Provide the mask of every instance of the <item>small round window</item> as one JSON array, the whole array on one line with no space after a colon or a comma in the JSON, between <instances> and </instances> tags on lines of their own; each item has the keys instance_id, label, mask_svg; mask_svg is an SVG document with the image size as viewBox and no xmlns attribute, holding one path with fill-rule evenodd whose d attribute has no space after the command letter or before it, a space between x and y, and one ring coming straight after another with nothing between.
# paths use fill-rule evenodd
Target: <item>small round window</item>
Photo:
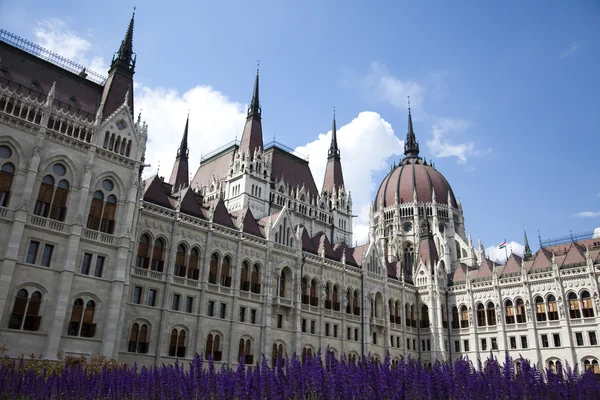
<instances>
[{"instance_id":1,"label":"small round window","mask_svg":"<svg viewBox=\"0 0 600 400\"><path fill-rule=\"evenodd\" d=\"M64 176L66 173L66 168L61 164L55 164L53 167L53 173L58 176Z\"/></svg>"},{"instance_id":2,"label":"small round window","mask_svg":"<svg viewBox=\"0 0 600 400\"><path fill-rule=\"evenodd\" d=\"M114 184L111 180L105 179L102 183L102 185L103 189L110 192L111 191L114 189Z\"/></svg>"},{"instance_id":3,"label":"small round window","mask_svg":"<svg viewBox=\"0 0 600 400\"><path fill-rule=\"evenodd\" d=\"M5 146L0 146L0 158L4 158L7 159L11 157L12 155L12 151L9 147Z\"/></svg>"}]
</instances>

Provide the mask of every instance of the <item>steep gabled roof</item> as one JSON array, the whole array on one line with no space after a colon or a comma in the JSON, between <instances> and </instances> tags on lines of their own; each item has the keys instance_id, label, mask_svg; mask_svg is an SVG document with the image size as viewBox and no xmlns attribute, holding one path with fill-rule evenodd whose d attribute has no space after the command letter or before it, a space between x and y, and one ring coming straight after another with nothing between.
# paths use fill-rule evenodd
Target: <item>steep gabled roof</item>
<instances>
[{"instance_id":1,"label":"steep gabled roof","mask_svg":"<svg viewBox=\"0 0 600 400\"><path fill-rule=\"evenodd\" d=\"M144 193L143 200L163 207L172 208L172 205L170 201L162 181L158 174L145 181L145 188Z\"/></svg>"},{"instance_id":2,"label":"steep gabled roof","mask_svg":"<svg viewBox=\"0 0 600 400\"><path fill-rule=\"evenodd\" d=\"M219 199L214 208L212 222L221 225L235 229L235 226L223 200L224 199Z\"/></svg>"},{"instance_id":3,"label":"steep gabled roof","mask_svg":"<svg viewBox=\"0 0 600 400\"><path fill-rule=\"evenodd\" d=\"M438 264L439 258L435 244L432 237L429 236L422 238L419 244L418 253L418 258L417 263L420 261L429 266L434 267Z\"/></svg>"},{"instance_id":4,"label":"steep gabled roof","mask_svg":"<svg viewBox=\"0 0 600 400\"><path fill-rule=\"evenodd\" d=\"M306 251L317 255L317 251L313 243L308 234L307 230L303 226L301 235L302 247L303 251Z\"/></svg>"},{"instance_id":5,"label":"steep gabled roof","mask_svg":"<svg viewBox=\"0 0 600 400\"><path fill-rule=\"evenodd\" d=\"M454 272L452 279L453 282L461 282L466 281L466 276L467 268L468 268L465 264L461 263L459 265Z\"/></svg>"},{"instance_id":6,"label":"steep gabled roof","mask_svg":"<svg viewBox=\"0 0 600 400\"><path fill-rule=\"evenodd\" d=\"M494 266L493 262L488 259L489 258L484 258L479 266L476 274L474 278L478 279L481 278L491 278L493 275Z\"/></svg>"},{"instance_id":7,"label":"steep gabled roof","mask_svg":"<svg viewBox=\"0 0 600 400\"><path fill-rule=\"evenodd\" d=\"M370 243L365 244L360 246L357 246L351 249L353 257L357 265L362 265L363 261L363 256L367 254L369 250Z\"/></svg>"},{"instance_id":8,"label":"steep gabled roof","mask_svg":"<svg viewBox=\"0 0 600 400\"><path fill-rule=\"evenodd\" d=\"M336 255L326 235L324 234L314 236L311 240L315 249L316 249L318 254L324 254L325 258L336 260Z\"/></svg>"},{"instance_id":9,"label":"steep gabled roof","mask_svg":"<svg viewBox=\"0 0 600 400\"><path fill-rule=\"evenodd\" d=\"M551 269L552 266L551 261L552 254L547 250L543 248L536 253L535 258L531 267L528 271L533 271Z\"/></svg>"},{"instance_id":10,"label":"steep gabled roof","mask_svg":"<svg viewBox=\"0 0 600 400\"><path fill-rule=\"evenodd\" d=\"M572 243L569 249L566 254L564 259L561 264L559 264L560 268L565 268L583 265L586 261L583 253L583 249L578 245L576 243Z\"/></svg>"},{"instance_id":11,"label":"steep gabled roof","mask_svg":"<svg viewBox=\"0 0 600 400\"><path fill-rule=\"evenodd\" d=\"M180 192L181 199L180 208L180 212L200 218L206 219L206 210L202 208L201 204L197 196L191 188L187 187Z\"/></svg>"},{"instance_id":12,"label":"steep gabled roof","mask_svg":"<svg viewBox=\"0 0 600 400\"><path fill-rule=\"evenodd\" d=\"M251 235L263 238L264 236L260 229L258 224L251 211L250 208L245 208L241 214L243 220L243 224L242 228L243 232Z\"/></svg>"},{"instance_id":13,"label":"steep gabled roof","mask_svg":"<svg viewBox=\"0 0 600 400\"><path fill-rule=\"evenodd\" d=\"M278 182L283 179L290 187L297 188L302 188L303 186L310 196L314 196L318 194L317 188L308 162L278 147L274 146L265 150L265 156L272 156L271 173L271 182Z\"/></svg>"},{"instance_id":14,"label":"steep gabled roof","mask_svg":"<svg viewBox=\"0 0 600 400\"><path fill-rule=\"evenodd\" d=\"M522 258L517 255L513 253L514 254L511 254L508 260L502 273L502 275L506 276L520 273L521 272L521 268Z\"/></svg>"}]
</instances>

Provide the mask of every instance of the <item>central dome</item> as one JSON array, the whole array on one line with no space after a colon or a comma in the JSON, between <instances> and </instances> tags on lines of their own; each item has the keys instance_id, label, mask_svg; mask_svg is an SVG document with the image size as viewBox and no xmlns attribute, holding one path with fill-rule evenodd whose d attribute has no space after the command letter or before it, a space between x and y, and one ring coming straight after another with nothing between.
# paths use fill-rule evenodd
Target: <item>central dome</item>
<instances>
[{"instance_id":1,"label":"central dome","mask_svg":"<svg viewBox=\"0 0 600 400\"><path fill-rule=\"evenodd\" d=\"M409 102L408 117L408 130L406 139L404 143L404 152L405 156L400 165L394 168L383 180L378 190L374 206L374 211L380 210L386 207L398 204L413 202L414 193L416 192L417 202L432 203L434 190L437 203L447 203L449 196L452 207L457 208L457 203L453 191L445 177L425 161L419 157L419 146L413 128Z\"/></svg>"},{"instance_id":2,"label":"central dome","mask_svg":"<svg viewBox=\"0 0 600 400\"><path fill-rule=\"evenodd\" d=\"M457 208L456 200L452 189L445 177L433 167L420 158L405 158L403 162L389 173L382 182L378 190L374 206L374 211L400 203L409 203L413 201L413 194L416 190L417 201L425 203L432 202L433 193L435 190L436 202L445 204L448 200L449 194L452 207Z\"/></svg>"}]
</instances>

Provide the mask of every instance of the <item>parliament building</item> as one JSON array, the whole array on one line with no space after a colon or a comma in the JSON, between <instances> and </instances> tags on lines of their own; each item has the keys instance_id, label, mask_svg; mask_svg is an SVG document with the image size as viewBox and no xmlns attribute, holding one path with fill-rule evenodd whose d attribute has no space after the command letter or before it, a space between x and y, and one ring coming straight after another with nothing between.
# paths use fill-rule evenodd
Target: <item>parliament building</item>
<instances>
[{"instance_id":1,"label":"parliament building","mask_svg":"<svg viewBox=\"0 0 600 400\"><path fill-rule=\"evenodd\" d=\"M301 357L327 350L354 361L366 354L376 359L408 357L427 363L467 357L474 361L503 356L523 357L553 371L567 364L599 373L600 239L591 236L543 244L532 254L526 236L524 257L512 254L503 266L487 260L481 240L474 243L466 228L462 206L443 174L421 157L409 110L403 158L396 161L378 188L370 209L368 243L352 246L352 194L345 184L334 116L325 176L313 177L308 161L279 144L263 144L258 72L241 139L203 157L196 172L189 169L188 155L201 149L188 148L188 121L181 121L181 140L172 144L177 153L171 174L142 179L147 142L153 128L135 116L133 30L133 17L105 78L8 32L0 30L0 344L6 344L9 357L33 353L52 360L61 355L104 356L132 364L147 365L189 361L197 353L233 368L242 359L248 364L294 355Z\"/></svg>"}]
</instances>

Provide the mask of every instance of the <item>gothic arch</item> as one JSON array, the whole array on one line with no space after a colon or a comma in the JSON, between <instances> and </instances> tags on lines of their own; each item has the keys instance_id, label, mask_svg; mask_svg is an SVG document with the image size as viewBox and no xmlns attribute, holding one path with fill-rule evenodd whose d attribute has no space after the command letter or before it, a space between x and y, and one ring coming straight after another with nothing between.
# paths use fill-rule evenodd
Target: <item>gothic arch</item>
<instances>
[{"instance_id":1,"label":"gothic arch","mask_svg":"<svg viewBox=\"0 0 600 400\"><path fill-rule=\"evenodd\" d=\"M67 175L70 174L70 177L65 179L71 180L71 178L73 183L72 187L79 187L81 183L80 178L77 171L77 168L73 161L65 154L58 154L53 156L49 157L41 162L38 167L38 177L41 179L39 175L43 175L44 171L50 169L54 163L62 163L66 164L67 168Z\"/></svg>"},{"instance_id":2,"label":"gothic arch","mask_svg":"<svg viewBox=\"0 0 600 400\"><path fill-rule=\"evenodd\" d=\"M17 171L23 171L27 164L25 154L21 146L13 137L4 135L0 137L0 145L5 145L9 147L16 153L16 157L18 160Z\"/></svg>"},{"instance_id":3,"label":"gothic arch","mask_svg":"<svg viewBox=\"0 0 600 400\"><path fill-rule=\"evenodd\" d=\"M104 171L93 177L93 178L90 184L90 193L92 193L97 187L101 186L103 179L110 179L114 182L116 187L113 193L119 200L124 201L127 199L127 194L124 183L119 176L112 171Z\"/></svg>"}]
</instances>

